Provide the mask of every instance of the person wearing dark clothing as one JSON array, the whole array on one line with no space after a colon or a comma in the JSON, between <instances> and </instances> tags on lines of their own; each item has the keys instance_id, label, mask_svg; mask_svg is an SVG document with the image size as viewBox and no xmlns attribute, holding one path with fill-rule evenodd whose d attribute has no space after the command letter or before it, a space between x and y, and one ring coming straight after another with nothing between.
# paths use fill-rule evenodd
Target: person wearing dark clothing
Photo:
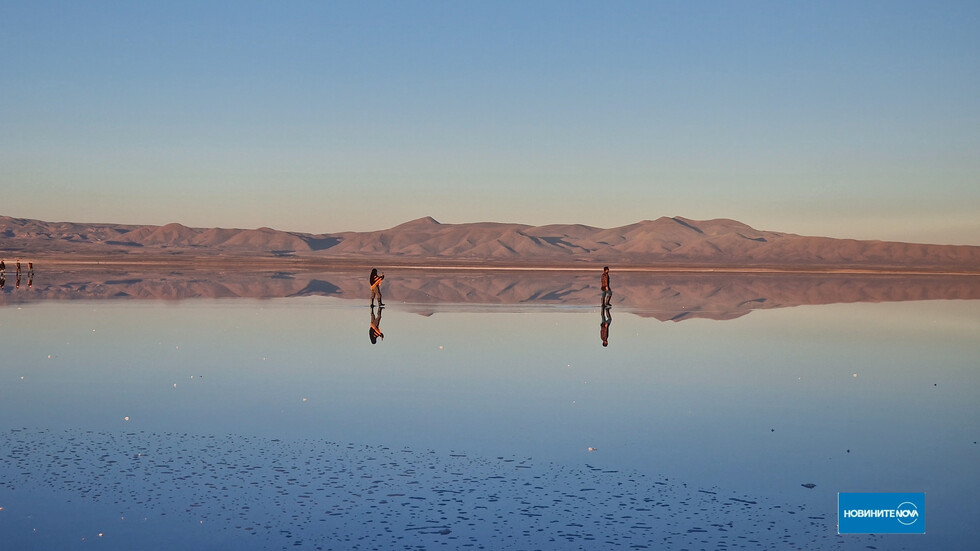
<instances>
[{"instance_id":1,"label":"person wearing dark clothing","mask_svg":"<svg viewBox=\"0 0 980 551\"><path fill-rule=\"evenodd\" d=\"M378 305L382 307L384 306L381 293L381 283L384 278L384 274L378 275L378 269L373 268L369 277L369 281L371 288L371 304L373 307L375 295L378 299Z\"/></svg>"},{"instance_id":2,"label":"person wearing dark clothing","mask_svg":"<svg viewBox=\"0 0 980 551\"><path fill-rule=\"evenodd\" d=\"M603 272L601 278L601 288L602 294L601 299L603 308L611 306L611 298L612 294L609 275L609 270L608 266L603 268Z\"/></svg>"},{"instance_id":3,"label":"person wearing dark clothing","mask_svg":"<svg viewBox=\"0 0 980 551\"><path fill-rule=\"evenodd\" d=\"M376 344L379 337L382 341L385 335L381 332L380 327L382 308L378 307L377 315L375 315L375 310L372 303L371 310L371 321L369 329L369 338L372 344Z\"/></svg>"}]
</instances>

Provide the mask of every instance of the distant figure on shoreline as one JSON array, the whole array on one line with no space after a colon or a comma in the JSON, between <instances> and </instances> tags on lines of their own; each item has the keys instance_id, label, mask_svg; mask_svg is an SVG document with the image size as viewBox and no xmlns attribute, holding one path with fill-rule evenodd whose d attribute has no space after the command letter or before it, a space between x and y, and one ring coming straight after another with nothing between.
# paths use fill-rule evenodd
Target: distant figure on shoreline
<instances>
[{"instance_id":1,"label":"distant figure on shoreline","mask_svg":"<svg viewBox=\"0 0 980 551\"><path fill-rule=\"evenodd\" d=\"M377 338L384 339L384 334L380 331L380 326L382 314L382 308L379 306L376 317L374 306L372 303L371 308L371 320L369 330L369 338L372 344L377 344Z\"/></svg>"},{"instance_id":2,"label":"distant figure on shoreline","mask_svg":"<svg viewBox=\"0 0 980 551\"><path fill-rule=\"evenodd\" d=\"M600 336L603 347L608 347L609 331L612 320L610 308L604 307L601 310L601 315Z\"/></svg>"},{"instance_id":3,"label":"distant figure on shoreline","mask_svg":"<svg viewBox=\"0 0 980 551\"><path fill-rule=\"evenodd\" d=\"M22 269L20 260L18 259L16 262L16 274L17 278L20 278Z\"/></svg>"},{"instance_id":4,"label":"distant figure on shoreline","mask_svg":"<svg viewBox=\"0 0 980 551\"><path fill-rule=\"evenodd\" d=\"M379 308L384 306L382 300L381 287L381 283L384 278L384 274L378 275L378 269L373 268L369 277L369 281L371 288L371 305L373 308L375 295L377 295Z\"/></svg>"},{"instance_id":5,"label":"distant figure on shoreline","mask_svg":"<svg viewBox=\"0 0 980 551\"><path fill-rule=\"evenodd\" d=\"M4 260L2 259L0 259L0 274L6 273L5 272L6 266Z\"/></svg>"},{"instance_id":6,"label":"distant figure on shoreline","mask_svg":"<svg viewBox=\"0 0 980 551\"><path fill-rule=\"evenodd\" d=\"M603 268L603 272L601 278L601 289L602 293L601 302L602 307L606 308L611 306L611 298L612 294L609 275L609 267L607 266Z\"/></svg>"}]
</instances>

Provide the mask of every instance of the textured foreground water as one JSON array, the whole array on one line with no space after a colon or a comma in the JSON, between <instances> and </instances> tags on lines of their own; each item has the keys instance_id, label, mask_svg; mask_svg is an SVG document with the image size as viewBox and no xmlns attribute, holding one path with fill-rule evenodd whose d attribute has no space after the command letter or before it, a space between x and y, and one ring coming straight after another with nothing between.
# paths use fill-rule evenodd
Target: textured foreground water
<instances>
[{"instance_id":1,"label":"textured foreground water","mask_svg":"<svg viewBox=\"0 0 980 551\"><path fill-rule=\"evenodd\" d=\"M574 468L518 456L470 457L465 454L311 441L292 441L236 436L200 436L184 434L13 430L2 437L5 489L17 492L0 494L13 504L4 514L4 540L18 548L57 548L91 546L125 548L136 542L206 550L219 543L226 548L394 549L455 548L498 549L591 549L598 548L718 549L829 548L835 543L833 515L715 487L702 488L664 478L589 466ZM25 506L13 497L51 491L50 501L62 501L51 512L46 505Z\"/></svg>"},{"instance_id":2,"label":"textured foreground water","mask_svg":"<svg viewBox=\"0 0 980 551\"><path fill-rule=\"evenodd\" d=\"M0 537L14 549L216 549L456 549L774 549L900 549L975 547L980 454L980 371L980 309L976 300L816 306L755 312L731 321L696 319L670 323L614 306L602 346L604 316L599 308L573 305L403 304L393 300L380 319L359 301L304 297L272 300L98 301L28 301L3 308L0 338ZM835 495L840 491L925 491L928 527L926 536L837 536ZM371 344L371 323L385 334Z\"/></svg>"}]
</instances>

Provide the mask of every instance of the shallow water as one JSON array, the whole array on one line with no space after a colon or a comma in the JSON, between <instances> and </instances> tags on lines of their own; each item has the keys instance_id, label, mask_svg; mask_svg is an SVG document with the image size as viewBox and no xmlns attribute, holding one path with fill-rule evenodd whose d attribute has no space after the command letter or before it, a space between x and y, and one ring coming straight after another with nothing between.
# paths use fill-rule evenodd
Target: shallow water
<instances>
[{"instance_id":1,"label":"shallow water","mask_svg":"<svg viewBox=\"0 0 980 551\"><path fill-rule=\"evenodd\" d=\"M837 304L763 310L726 321L704 319L664 322L626 304L612 307L607 348L600 341L600 308L558 300L515 304L409 303L390 298L379 325L385 339L370 343L371 312L365 301L313 296L274 299L94 301L18 300L1 309L3 362L0 368L0 535L23 546L123 549L151 541L192 548L349 548L456 547L568 549L646 545L652 548L971 548L980 538L976 525L980 426L980 300ZM836 536L836 496L839 491L926 491L926 536Z\"/></svg>"}]
</instances>

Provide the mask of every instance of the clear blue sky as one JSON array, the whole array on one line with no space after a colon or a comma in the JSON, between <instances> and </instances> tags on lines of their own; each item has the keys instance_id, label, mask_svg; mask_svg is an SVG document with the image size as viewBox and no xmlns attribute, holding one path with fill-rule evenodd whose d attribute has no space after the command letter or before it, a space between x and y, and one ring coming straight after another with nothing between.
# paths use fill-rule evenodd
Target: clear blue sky
<instances>
[{"instance_id":1,"label":"clear blue sky","mask_svg":"<svg viewBox=\"0 0 980 551\"><path fill-rule=\"evenodd\" d=\"M607 228L666 215L737 218L758 228L807 234L980 245L980 2L525 2L57 2L0 0L0 214L55 220L275 228L311 232L381 229L428 214L443 222L583 223Z\"/></svg>"}]
</instances>

